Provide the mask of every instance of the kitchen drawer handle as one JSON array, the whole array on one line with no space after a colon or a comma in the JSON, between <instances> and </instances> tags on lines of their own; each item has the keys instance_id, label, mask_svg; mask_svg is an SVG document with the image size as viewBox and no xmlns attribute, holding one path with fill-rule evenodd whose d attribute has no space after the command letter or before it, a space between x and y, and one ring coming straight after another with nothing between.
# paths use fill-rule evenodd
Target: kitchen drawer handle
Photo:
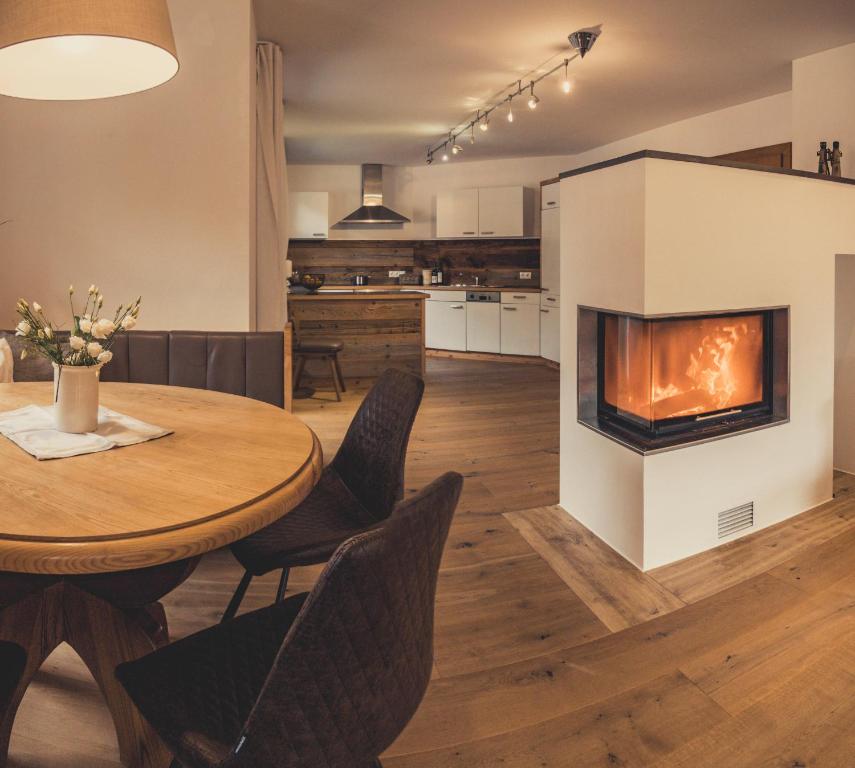
<instances>
[{"instance_id":1,"label":"kitchen drawer handle","mask_svg":"<svg viewBox=\"0 0 855 768\"><path fill-rule=\"evenodd\" d=\"M550 290L549 288L545 287L543 287L542 290L544 292L549 292Z\"/></svg>"},{"instance_id":2,"label":"kitchen drawer handle","mask_svg":"<svg viewBox=\"0 0 855 768\"><path fill-rule=\"evenodd\" d=\"M518 299L526 299L529 298L525 295L513 295L513 298Z\"/></svg>"},{"instance_id":3,"label":"kitchen drawer handle","mask_svg":"<svg viewBox=\"0 0 855 768\"><path fill-rule=\"evenodd\" d=\"M493 231L482 231L481 234L484 235L492 235L496 233Z\"/></svg>"},{"instance_id":4,"label":"kitchen drawer handle","mask_svg":"<svg viewBox=\"0 0 855 768\"><path fill-rule=\"evenodd\" d=\"M557 300L553 297L546 297L546 300L552 302L556 301Z\"/></svg>"},{"instance_id":5,"label":"kitchen drawer handle","mask_svg":"<svg viewBox=\"0 0 855 768\"><path fill-rule=\"evenodd\" d=\"M473 231L465 231L461 234L466 235L475 235L475 232Z\"/></svg>"},{"instance_id":6,"label":"kitchen drawer handle","mask_svg":"<svg viewBox=\"0 0 855 768\"><path fill-rule=\"evenodd\" d=\"M548 200L547 205L554 205L556 204L555 201L549 201Z\"/></svg>"},{"instance_id":7,"label":"kitchen drawer handle","mask_svg":"<svg viewBox=\"0 0 855 768\"><path fill-rule=\"evenodd\" d=\"M326 236L322 233L314 233L313 236L322 238Z\"/></svg>"},{"instance_id":8,"label":"kitchen drawer handle","mask_svg":"<svg viewBox=\"0 0 855 768\"><path fill-rule=\"evenodd\" d=\"M503 310L508 311L517 311L517 308L515 307L510 307L507 306L503 307Z\"/></svg>"},{"instance_id":9,"label":"kitchen drawer handle","mask_svg":"<svg viewBox=\"0 0 855 768\"><path fill-rule=\"evenodd\" d=\"M540 312L543 313L549 313L549 310L547 309L540 309Z\"/></svg>"},{"instance_id":10,"label":"kitchen drawer handle","mask_svg":"<svg viewBox=\"0 0 855 768\"><path fill-rule=\"evenodd\" d=\"M464 309L464 306L462 305L453 305L452 304L451 309Z\"/></svg>"}]
</instances>

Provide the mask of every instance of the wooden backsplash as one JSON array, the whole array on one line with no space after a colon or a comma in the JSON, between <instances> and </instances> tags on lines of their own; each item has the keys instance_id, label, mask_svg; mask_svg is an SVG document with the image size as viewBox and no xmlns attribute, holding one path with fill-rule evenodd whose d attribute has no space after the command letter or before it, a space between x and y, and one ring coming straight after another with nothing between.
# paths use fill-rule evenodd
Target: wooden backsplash
<instances>
[{"instance_id":1,"label":"wooden backsplash","mask_svg":"<svg viewBox=\"0 0 855 768\"><path fill-rule=\"evenodd\" d=\"M437 261L441 263L446 284L459 282L472 284L476 275L487 285L517 287L540 287L540 240L536 238L518 239L505 239L396 241L382 240L324 240L290 240L289 255L295 271L326 275L326 285L350 284L353 276L359 274L366 275L372 284L390 284L389 270L402 270L420 275L422 268L432 268ZM520 280L519 271L531 272L532 280Z\"/></svg>"}]
</instances>

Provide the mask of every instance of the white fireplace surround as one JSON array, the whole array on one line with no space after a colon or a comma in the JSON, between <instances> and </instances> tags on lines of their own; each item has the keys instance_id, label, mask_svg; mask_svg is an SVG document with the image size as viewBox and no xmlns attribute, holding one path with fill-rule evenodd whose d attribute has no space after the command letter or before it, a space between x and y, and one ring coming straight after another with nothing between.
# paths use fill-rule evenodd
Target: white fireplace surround
<instances>
[{"instance_id":1,"label":"white fireplace surround","mask_svg":"<svg viewBox=\"0 0 855 768\"><path fill-rule=\"evenodd\" d=\"M833 475L835 315L835 257L855 253L855 185L782 174L643 155L561 178L562 335L561 404L561 506L640 569L647 570L695 554L800 513L831 498ZM711 312L773 306L790 306L790 422L771 428L643 456L577 423L577 307L588 306L646 315ZM754 506L754 527L719 540L718 513L751 502Z\"/></svg>"}]
</instances>

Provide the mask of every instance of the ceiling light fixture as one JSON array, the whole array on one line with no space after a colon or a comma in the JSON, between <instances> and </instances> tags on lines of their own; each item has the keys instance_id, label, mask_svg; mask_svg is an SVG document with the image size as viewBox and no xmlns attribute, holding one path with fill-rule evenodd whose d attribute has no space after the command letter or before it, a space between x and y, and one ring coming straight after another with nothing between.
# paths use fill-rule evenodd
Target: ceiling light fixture
<instances>
[{"instance_id":1,"label":"ceiling light fixture","mask_svg":"<svg viewBox=\"0 0 855 768\"><path fill-rule=\"evenodd\" d=\"M48 3L43 0L15 0L0 3L0 93L19 98L46 100L79 100L104 98L133 93L153 88L170 80L177 73L179 66L167 0L66 0Z\"/></svg>"},{"instance_id":2,"label":"ceiling light fixture","mask_svg":"<svg viewBox=\"0 0 855 768\"><path fill-rule=\"evenodd\" d=\"M528 107L532 110L536 109L538 104L540 100L534 92L534 82L531 82L530 87L530 97L528 100Z\"/></svg>"},{"instance_id":3,"label":"ceiling light fixture","mask_svg":"<svg viewBox=\"0 0 855 768\"><path fill-rule=\"evenodd\" d=\"M574 53L564 58L556 65L546 71L542 70L548 63L529 73L527 87L530 92L528 107L534 111L540 101L534 90L539 83L562 69L565 71L561 87L565 94L571 93L573 86L569 78L569 65L572 60L584 58L593 46L600 34L599 28L576 31L567 37ZM478 109L474 116L450 131L447 140L429 149L430 156L450 145L453 155L463 151L456 142L457 137L470 131L470 143L474 144L474 127L477 123L481 131L488 131L490 114L507 102L507 121L512 124L515 118L512 106L512 99L524 93L523 80L518 80L514 90L508 90L496 95L501 97L485 109ZM448 160L447 154L443 154L443 160Z\"/></svg>"}]
</instances>

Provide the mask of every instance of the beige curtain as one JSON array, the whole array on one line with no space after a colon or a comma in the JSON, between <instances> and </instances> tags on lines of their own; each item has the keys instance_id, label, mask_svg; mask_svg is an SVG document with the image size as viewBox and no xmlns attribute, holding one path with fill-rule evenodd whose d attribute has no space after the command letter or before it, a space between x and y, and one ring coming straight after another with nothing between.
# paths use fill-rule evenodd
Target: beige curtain
<instances>
[{"instance_id":1,"label":"beige curtain","mask_svg":"<svg viewBox=\"0 0 855 768\"><path fill-rule=\"evenodd\" d=\"M287 316L286 300L287 251L289 230L287 174L284 139L283 68L283 55L281 49L273 43L263 42L257 45L257 94L256 101L257 129L256 268L256 326L258 330L282 330Z\"/></svg>"}]
</instances>

